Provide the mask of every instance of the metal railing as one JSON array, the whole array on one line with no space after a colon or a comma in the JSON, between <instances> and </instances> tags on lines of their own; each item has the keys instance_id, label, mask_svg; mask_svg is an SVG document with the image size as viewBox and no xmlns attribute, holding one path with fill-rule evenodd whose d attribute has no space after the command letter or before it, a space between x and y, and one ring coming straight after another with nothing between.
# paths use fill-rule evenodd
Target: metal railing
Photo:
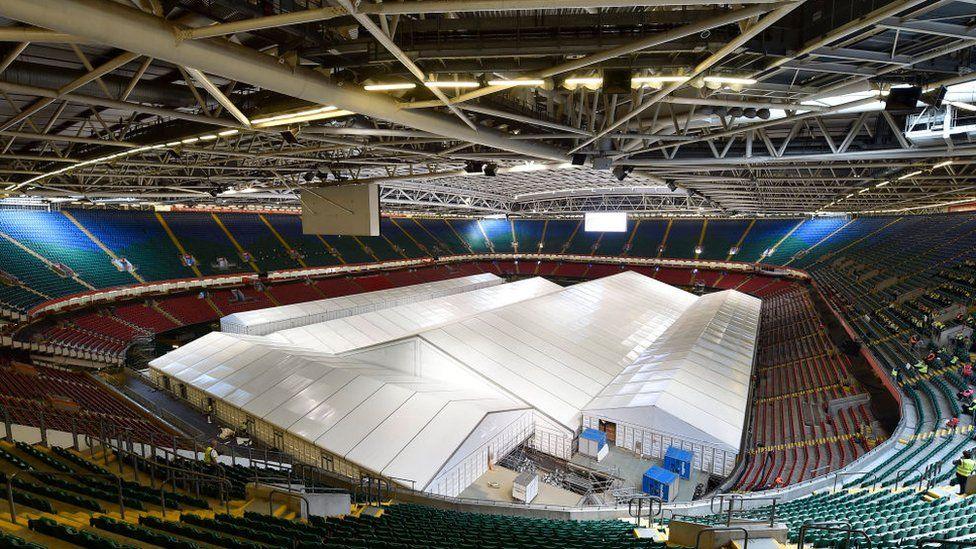
<instances>
[{"instance_id":1,"label":"metal railing","mask_svg":"<svg viewBox=\"0 0 976 549\"><path fill-rule=\"evenodd\" d=\"M744 540L743 549L747 549L749 542L749 531L743 527L735 527L728 526L724 527L711 527L700 530L696 536L695 549L699 549L703 535L710 533L714 534L721 532L730 532L732 531L737 532L741 531L744 536Z\"/></svg>"},{"instance_id":2,"label":"metal railing","mask_svg":"<svg viewBox=\"0 0 976 549\"><path fill-rule=\"evenodd\" d=\"M726 515L726 526L731 526L736 513L744 511L747 498L741 494L721 494L712 497L709 503L709 508L715 515ZM759 497L757 498L748 498L749 502L761 502L766 501L770 502L768 523L772 527L775 523L777 504L780 498L776 497Z\"/></svg>"},{"instance_id":3,"label":"metal railing","mask_svg":"<svg viewBox=\"0 0 976 549\"><path fill-rule=\"evenodd\" d=\"M797 544L797 549L803 549L805 542L807 532L813 530L839 532L846 533L845 542L845 547L849 549L851 546L851 540L854 534L856 534L864 538L866 545L869 549L872 547L871 539L865 531L853 528L850 522L836 522L806 523L801 526L798 537Z\"/></svg>"},{"instance_id":4,"label":"metal railing","mask_svg":"<svg viewBox=\"0 0 976 549\"><path fill-rule=\"evenodd\" d=\"M76 478L109 478L116 481L117 485L118 497L117 503L120 509L120 517L125 521L125 510L123 481L121 477L115 475L103 473L49 472L37 472L40 474L50 476L66 476ZM8 476L6 484L7 488L7 495L9 510L12 522L16 524L17 520L16 507L14 499L14 480L17 476L27 471L16 471Z\"/></svg>"}]
</instances>

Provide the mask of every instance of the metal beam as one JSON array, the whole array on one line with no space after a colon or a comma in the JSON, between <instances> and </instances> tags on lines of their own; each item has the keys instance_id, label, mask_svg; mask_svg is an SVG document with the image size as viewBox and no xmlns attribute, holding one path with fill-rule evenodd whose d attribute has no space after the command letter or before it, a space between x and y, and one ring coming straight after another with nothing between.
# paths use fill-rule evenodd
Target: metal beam
<instances>
[{"instance_id":1,"label":"metal beam","mask_svg":"<svg viewBox=\"0 0 976 549\"><path fill-rule=\"evenodd\" d=\"M215 99L236 119L245 127L250 127L250 121L219 88L215 85L200 71L187 66L186 71L206 89L211 96Z\"/></svg>"},{"instance_id":2,"label":"metal beam","mask_svg":"<svg viewBox=\"0 0 976 549\"><path fill-rule=\"evenodd\" d=\"M377 14L392 15L475 12L481 11L561 10L566 9L610 8L658 7L714 5L714 0L424 0L360 5L358 12L365 14ZM779 0L749 0L738 4L763 3L775 3Z\"/></svg>"},{"instance_id":3,"label":"metal beam","mask_svg":"<svg viewBox=\"0 0 976 549\"><path fill-rule=\"evenodd\" d=\"M332 7L320 8L286 13L265 17L255 18L195 28L186 28L177 30L176 35L180 40L209 38L245 32L251 32L271 28L321 21L343 16L347 14L346 9Z\"/></svg>"},{"instance_id":4,"label":"metal beam","mask_svg":"<svg viewBox=\"0 0 976 549\"><path fill-rule=\"evenodd\" d=\"M580 69L609 60L641 51L689 36L696 35L714 28L753 18L785 4L778 3L747 7L729 12L719 16L711 17L625 44L576 59L572 59L557 65L524 75L525 78L546 78ZM507 86L487 86L480 89L465 93L453 98L452 102L457 103L464 102L501 91L510 90ZM402 108L424 108L438 106L435 102L415 102L404 104Z\"/></svg>"},{"instance_id":5,"label":"metal beam","mask_svg":"<svg viewBox=\"0 0 976 549\"><path fill-rule=\"evenodd\" d=\"M707 70L800 5L802 1L794 3L786 4L767 14L724 46L697 65L693 69L689 74L689 78L695 78ZM570 152L575 152L593 143L633 119L668 95L687 84L687 80L668 84L650 98L633 108L629 113L613 122L592 138L583 143Z\"/></svg>"},{"instance_id":6,"label":"metal beam","mask_svg":"<svg viewBox=\"0 0 976 549\"><path fill-rule=\"evenodd\" d=\"M0 14L6 17L73 34L79 34L100 43L149 56L182 66L190 66L209 73L315 103L334 105L339 108L436 134L524 155L561 161L566 159L566 151L545 144L511 140L503 133L481 126L476 131L436 113L403 110L391 99L333 83L326 76L301 66L293 67L280 63L277 58L225 41L186 41L173 45L174 28L172 24L160 18L105 0L4 0L0 5Z\"/></svg>"}]
</instances>

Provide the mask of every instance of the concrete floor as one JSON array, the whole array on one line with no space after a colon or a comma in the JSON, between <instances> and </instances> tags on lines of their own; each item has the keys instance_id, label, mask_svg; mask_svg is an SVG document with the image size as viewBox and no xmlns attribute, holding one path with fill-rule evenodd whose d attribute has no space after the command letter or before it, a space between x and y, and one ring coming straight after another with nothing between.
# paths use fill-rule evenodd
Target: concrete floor
<instances>
[{"instance_id":1,"label":"concrete floor","mask_svg":"<svg viewBox=\"0 0 976 549\"><path fill-rule=\"evenodd\" d=\"M581 454L574 455L570 462L589 468L609 473L624 479L623 488L632 488L640 492L642 486L643 473L649 468L655 465L663 466L662 459L640 458L635 453L611 445L609 452L605 458L599 462ZM703 472L692 470L690 480L678 479L677 493L674 501L691 501L697 484L701 483L707 486L709 475Z\"/></svg>"},{"instance_id":2,"label":"concrete floor","mask_svg":"<svg viewBox=\"0 0 976 549\"><path fill-rule=\"evenodd\" d=\"M516 502L511 496L513 484L518 472L495 465L494 470L489 470L461 493L460 497L465 498L482 499L501 502ZM531 504L539 504L567 506L577 506L581 498L579 494L554 486L539 482L539 493ZM488 483L498 483L498 488L491 487Z\"/></svg>"}]
</instances>

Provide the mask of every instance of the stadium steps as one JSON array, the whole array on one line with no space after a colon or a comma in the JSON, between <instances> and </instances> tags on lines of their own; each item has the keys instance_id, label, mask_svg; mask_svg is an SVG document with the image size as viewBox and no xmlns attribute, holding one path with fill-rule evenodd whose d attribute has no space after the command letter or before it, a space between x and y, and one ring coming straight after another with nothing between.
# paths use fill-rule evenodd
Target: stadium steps
<instances>
[{"instance_id":1,"label":"stadium steps","mask_svg":"<svg viewBox=\"0 0 976 549\"><path fill-rule=\"evenodd\" d=\"M300 267L308 267L308 264L298 255L294 255L297 253L283 236L278 231L264 215L265 214L258 214L258 217L261 221L281 244L284 249L287 250L289 255L293 255L294 260Z\"/></svg>"},{"instance_id":2,"label":"stadium steps","mask_svg":"<svg viewBox=\"0 0 976 549\"><path fill-rule=\"evenodd\" d=\"M245 250L238 241L225 224L216 213L211 213L210 215L219 228L222 230L236 251L239 258L243 258L245 255ZM257 273L262 272L255 262L252 254L252 259L247 262L253 271Z\"/></svg>"},{"instance_id":3,"label":"stadium steps","mask_svg":"<svg viewBox=\"0 0 976 549\"><path fill-rule=\"evenodd\" d=\"M856 221L852 219L838 227L805 249L800 250L805 254L827 241L847 227ZM786 266L790 265L793 261L797 259L797 255L794 255L782 265Z\"/></svg>"},{"instance_id":4,"label":"stadium steps","mask_svg":"<svg viewBox=\"0 0 976 549\"><path fill-rule=\"evenodd\" d=\"M159 212L155 212L155 216L174 245L182 256L189 255L186 249L167 222ZM194 264L189 266L196 277L203 277L198 265Z\"/></svg>"},{"instance_id":5,"label":"stadium steps","mask_svg":"<svg viewBox=\"0 0 976 549\"><path fill-rule=\"evenodd\" d=\"M13 245L41 262L48 267L52 271L57 272L54 263L42 255L36 252L8 234L4 232L0 232L0 237L6 240ZM74 273L70 278L79 284L90 290L96 289L95 287L79 277L77 273Z\"/></svg>"},{"instance_id":6,"label":"stadium steps","mask_svg":"<svg viewBox=\"0 0 976 549\"><path fill-rule=\"evenodd\" d=\"M743 243L756 223L756 219L751 219L748 225L736 243L733 248L737 250L741 250ZM731 248L726 257L726 261L731 261L738 253L733 253Z\"/></svg>"},{"instance_id":7,"label":"stadium steps","mask_svg":"<svg viewBox=\"0 0 976 549\"><path fill-rule=\"evenodd\" d=\"M94 243L108 256L113 260L117 260L121 259L99 239L85 227L67 210L63 210L60 212L86 236ZM146 282L139 274L133 271L128 272L137 282L142 283Z\"/></svg>"}]
</instances>

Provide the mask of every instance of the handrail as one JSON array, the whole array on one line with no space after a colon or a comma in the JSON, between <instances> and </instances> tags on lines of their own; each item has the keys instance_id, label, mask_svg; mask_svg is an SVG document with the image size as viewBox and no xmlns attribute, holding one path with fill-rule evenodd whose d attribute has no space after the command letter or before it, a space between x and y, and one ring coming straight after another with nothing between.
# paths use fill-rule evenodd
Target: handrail
<instances>
[{"instance_id":1,"label":"handrail","mask_svg":"<svg viewBox=\"0 0 976 549\"><path fill-rule=\"evenodd\" d=\"M27 472L55 476L90 477L113 478L117 481L118 499L118 503L120 510L120 518L125 521L125 510L122 477L108 473L77 473L53 472L30 470L32 471L16 471L7 477L7 494L9 510L11 517L11 522L15 524L17 520L16 509L13 493L13 480L21 473Z\"/></svg>"},{"instance_id":2,"label":"handrail","mask_svg":"<svg viewBox=\"0 0 976 549\"><path fill-rule=\"evenodd\" d=\"M647 518L649 527L652 518L663 514L663 499L659 497L650 495L634 496L628 500L628 514L637 520L637 525L640 526L640 522L645 501L649 502ZM654 513L654 503L657 503L657 511ZM637 508L635 513L634 504L636 501Z\"/></svg>"},{"instance_id":3,"label":"handrail","mask_svg":"<svg viewBox=\"0 0 976 549\"><path fill-rule=\"evenodd\" d=\"M303 495L275 488L271 490L268 497L269 509L269 515L273 515L273 500L275 494L281 494L290 497L301 499L306 504L306 517L311 515L310 504L308 499ZM298 511L301 512L301 507Z\"/></svg>"},{"instance_id":4,"label":"handrail","mask_svg":"<svg viewBox=\"0 0 976 549\"><path fill-rule=\"evenodd\" d=\"M744 511L746 498L742 495L738 494L720 494L712 497L709 503L709 509L715 514L720 514L725 512L725 502L728 501L728 514L726 520L726 526L731 526L735 511ZM771 496L750 498L747 501L754 502L770 501L771 505L769 521L770 526L775 525L776 509L776 505L780 498ZM715 511L715 502L719 502L718 511ZM739 508L735 509L735 503L739 501Z\"/></svg>"},{"instance_id":5,"label":"handrail","mask_svg":"<svg viewBox=\"0 0 976 549\"><path fill-rule=\"evenodd\" d=\"M800 529L797 544L797 549L803 549L804 547L806 533L810 530L819 530L839 532L843 532L847 533L845 546L850 547L850 543L852 534L857 533L866 540L868 549L872 548L872 541L865 531L853 528L849 521L837 521L835 522L809 523L803 524Z\"/></svg>"},{"instance_id":6,"label":"handrail","mask_svg":"<svg viewBox=\"0 0 976 549\"><path fill-rule=\"evenodd\" d=\"M743 527L735 527L727 526L725 527L711 527L699 530L696 536L695 549L699 549L702 536L707 533L711 533L733 531L740 531L744 533L744 542L743 549L747 549L749 541L749 531Z\"/></svg>"},{"instance_id":7,"label":"handrail","mask_svg":"<svg viewBox=\"0 0 976 549\"><path fill-rule=\"evenodd\" d=\"M844 476L863 475L862 481L876 476L878 472L874 471L839 471L834 473L834 481L832 487L832 492L836 492L837 488L837 483L840 477ZM872 484L872 488L876 483L880 480L875 480Z\"/></svg>"}]
</instances>

